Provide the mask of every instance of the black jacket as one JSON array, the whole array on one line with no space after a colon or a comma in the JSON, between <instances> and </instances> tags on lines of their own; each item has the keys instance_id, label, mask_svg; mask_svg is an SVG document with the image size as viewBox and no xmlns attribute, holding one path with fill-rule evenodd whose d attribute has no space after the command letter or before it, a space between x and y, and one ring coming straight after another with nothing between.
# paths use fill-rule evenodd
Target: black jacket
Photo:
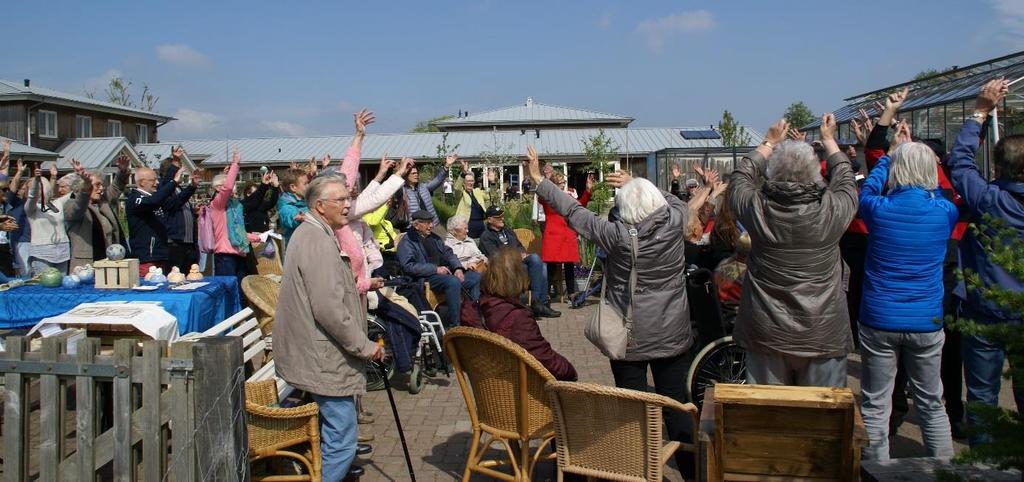
<instances>
[{"instance_id":1,"label":"black jacket","mask_svg":"<svg viewBox=\"0 0 1024 482\"><path fill-rule=\"evenodd\" d=\"M483 253L489 257L495 254L503 247L510 247L518 249L522 253L525 249L513 231L507 227L503 227L501 231L496 231L488 226L480 236L480 248ZM506 239L504 243L499 235L504 233Z\"/></svg>"},{"instance_id":2,"label":"black jacket","mask_svg":"<svg viewBox=\"0 0 1024 482\"><path fill-rule=\"evenodd\" d=\"M164 223L164 206L175 192L177 184L173 179L175 169L168 169L154 194L145 193L136 188L129 191L126 196L125 210L129 230L128 247L132 257L139 259L141 263L166 260L168 255L167 244L168 236L167 227Z\"/></svg>"},{"instance_id":3,"label":"black jacket","mask_svg":"<svg viewBox=\"0 0 1024 482\"><path fill-rule=\"evenodd\" d=\"M191 239L193 243L198 241L197 217L193 212L189 215L184 214L184 210L193 210L189 200L196 190L196 186L191 183L187 186L178 188L168 197L162 210L168 239L180 242L186 238L186 222L191 223ZM176 168L171 166L168 170L173 177Z\"/></svg>"},{"instance_id":4,"label":"black jacket","mask_svg":"<svg viewBox=\"0 0 1024 482\"><path fill-rule=\"evenodd\" d=\"M247 232L261 233L268 230L269 218L269 211L276 206L280 191L269 184L260 183L253 193L245 197L242 203L244 211L245 228ZM271 194L267 196L268 189Z\"/></svg>"}]
</instances>

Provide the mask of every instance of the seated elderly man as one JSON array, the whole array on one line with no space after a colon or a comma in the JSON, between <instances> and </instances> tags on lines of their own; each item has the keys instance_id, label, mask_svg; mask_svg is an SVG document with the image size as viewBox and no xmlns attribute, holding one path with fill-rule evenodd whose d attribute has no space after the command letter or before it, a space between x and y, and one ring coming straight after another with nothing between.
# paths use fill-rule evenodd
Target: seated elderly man
<instances>
[{"instance_id":1,"label":"seated elderly man","mask_svg":"<svg viewBox=\"0 0 1024 482\"><path fill-rule=\"evenodd\" d=\"M770 127L762 144L744 158L732 175L730 183L730 201L739 221L749 232L753 248L747 260L747 270L733 336L747 352L747 383L763 384L846 387L847 357L853 346L843 278L844 269L837 244L857 211L857 192L850 163L834 140L836 126L833 114L824 114L820 135L827 154L828 184L823 181L820 165L812 147L804 142L785 140L788 124L784 119Z\"/></svg>"},{"instance_id":2,"label":"seated elderly man","mask_svg":"<svg viewBox=\"0 0 1024 482\"><path fill-rule=\"evenodd\" d=\"M501 248L510 247L519 251L528 272L532 299L531 308L536 317L544 317L555 318L560 317L561 313L552 309L549 304L548 287L548 281L545 265L538 254L527 253L525 248L513 231L505 226L502 208L492 205L487 211L486 228L480 238L480 247L483 253L489 257L495 255Z\"/></svg>"},{"instance_id":3,"label":"seated elderly man","mask_svg":"<svg viewBox=\"0 0 1024 482\"><path fill-rule=\"evenodd\" d=\"M481 273L487 268L487 257L481 252L476 243L468 235L469 230L467 218L462 216L455 216L449 219L446 226L448 233L445 243L451 249L459 259L460 263L467 269Z\"/></svg>"},{"instance_id":4,"label":"seated elderly man","mask_svg":"<svg viewBox=\"0 0 1024 482\"><path fill-rule=\"evenodd\" d=\"M403 271L408 276L428 282L432 290L445 296L445 300L449 308L449 318L452 326L458 326L460 322L460 310L462 299L462 289L468 291L472 299L479 299L481 274L471 271L467 271L453 252L440 237L432 232L433 216L430 212L421 209L412 214L412 228L398 244L397 257Z\"/></svg>"}]
</instances>

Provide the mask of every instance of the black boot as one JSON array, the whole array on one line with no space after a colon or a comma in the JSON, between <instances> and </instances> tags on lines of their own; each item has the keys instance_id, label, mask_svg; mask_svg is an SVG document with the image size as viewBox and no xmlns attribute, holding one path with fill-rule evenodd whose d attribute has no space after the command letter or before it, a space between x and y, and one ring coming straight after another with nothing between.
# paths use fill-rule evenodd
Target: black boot
<instances>
[{"instance_id":1,"label":"black boot","mask_svg":"<svg viewBox=\"0 0 1024 482\"><path fill-rule=\"evenodd\" d=\"M542 318L540 317L551 318L557 318L561 316L561 313L556 311L551 308L547 304L543 304L538 301L534 300L531 304L531 308L535 317Z\"/></svg>"},{"instance_id":2,"label":"black boot","mask_svg":"<svg viewBox=\"0 0 1024 482\"><path fill-rule=\"evenodd\" d=\"M357 448L356 452L357 456L364 456L369 454L373 452L373 448L370 444L362 443L357 443Z\"/></svg>"},{"instance_id":3,"label":"black boot","mask_svg":"<svg viewBox=\"0 0 1024 482\"><path fill-rule=\"evenodd\" d=\"M347 481L354 481L358 479L365 474L365 469L361 466L353 464L350 468L344 480Z\"/></svg>"}]
</instances>

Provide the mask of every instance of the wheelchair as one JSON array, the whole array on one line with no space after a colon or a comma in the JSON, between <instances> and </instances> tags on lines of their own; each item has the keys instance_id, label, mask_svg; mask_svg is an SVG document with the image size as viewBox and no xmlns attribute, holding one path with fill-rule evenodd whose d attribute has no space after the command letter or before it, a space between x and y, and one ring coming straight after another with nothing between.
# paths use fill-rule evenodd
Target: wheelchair
<instances>
[{"instance_id":1,"label":"wheelchair","mask_svg":"<svg viewBox=\"0 0 1024 482\"><path fill-rule=\"evenodd\" d=\"M744 350L735 342L731 336L735 315L724 313L718 297L718 290L710 270L692 268L687 271L687 293L697 346L700 347L691 364L686 381L690 401L695 404L698 409L702 408L705 389L718 383L746 384L746 355Z\"/></svg>"}]
</instances>

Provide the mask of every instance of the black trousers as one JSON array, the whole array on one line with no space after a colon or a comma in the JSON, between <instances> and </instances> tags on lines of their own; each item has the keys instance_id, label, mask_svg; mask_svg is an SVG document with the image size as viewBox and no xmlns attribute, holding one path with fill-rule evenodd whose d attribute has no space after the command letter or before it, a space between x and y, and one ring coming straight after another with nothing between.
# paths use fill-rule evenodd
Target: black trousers
<instances>
[{"instance_id":1,"label":"black trousers","mask_svg":"<svg viewBox=\"0 0 1024 482\"><path fill-rule=\"evenodd\" d=\"M198 263L199 255L197 244L193 243L187 243L172 240L168 242L168 263L170 267L178 267L182 273L189 273L192 264Z\"/></svg>"},{"instance_id":2,"label":"black trousers","mask_svg":"<svg viewBox=\"0 0 1024 482\"><path fill-rule=\"evenodd\" d=\"M9 277L15 276L14 265L14 258L11 244L0 244L0 272Z\"/></svg>"},{"instance_id":3,"label":"black trousers","mask_svg":"<svg viewBox=\"0 0 1024 482\"><path fill-rule=\"evenodd\" d=\"M686 380L694 352L692 349L673 357L643 361L628 361L610 360L616 387L648 392L647 377L649 367L653 376L655 393L671 398L681 403L686 403L687 390ZM692 440L691 432L694 428L688 415L674 410L667 409L663 411L667 432L667 439L687 443L696 443ZM680 450L675 453L676 463L684 478L689 479L695 476L696 462L693 454Z\"/></svg>"},{"instance_id":4,"label":"black trousers","mask_svg":"<svg viewBox=\"0 0 1024 482\"><path fill-rule=\"evenodd\" d=\"M840 240L839 245L841 256L850 270L849 285L847 295L847 304L851 329L855 345L859 346L859 319L867 244L867 236L863 234L845 233Z\"/></svg>"},{"instance_id":5,"label":"black trousers","mask_svg":"<svg viewBox=\"0 0 1024 482\"><path fill-rule=\"evenodd\" d=\"M554 279L554 274L560 267L563 271L563 276L566 288L565 294L575 293L577 290L575 278L575 264L570 262L563 263L557 262L548 262L547 265L549 284L551 288L558 288L550 281Z\"/></svg>"}]
</instances>

